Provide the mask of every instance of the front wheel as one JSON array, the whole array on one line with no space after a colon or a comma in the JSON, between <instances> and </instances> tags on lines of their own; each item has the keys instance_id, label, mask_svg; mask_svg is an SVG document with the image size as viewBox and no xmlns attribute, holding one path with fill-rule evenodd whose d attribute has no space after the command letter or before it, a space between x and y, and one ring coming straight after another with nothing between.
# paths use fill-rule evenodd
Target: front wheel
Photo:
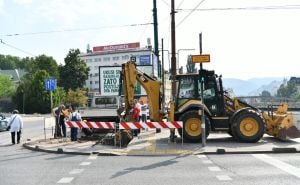
<instances>
[{"instance_id":1,"label":"front wheel","mask_svg":"<svg viewBox=\"0 0 300 185\"><path fill-rule=\"evenodd\" d=\"M196 110L192 110L194 111L188 111L181 115L179 118L180 121L183 121L183 131L182 129L178 129L178 131L181 137L183 137L183 139L192 142L198 142L202 140L202 136L201 123L202 125L201 117ZM208 137L210 128L210 124L209 120L207 116L205 116L205 132L206 138Z\"/></svg>"},{"instance_id":2,"label":"front wheel","mask_svg":"<svg viewBox=\"0 0 300 185\"><path fill-rule=\"evenodd\" d=\"M233 119L233 123L231 123L231 131L233 136L237 141L244 142L256 142L260 140L264 134L265 128L263 119L259 113L255 111L250 109L247 109L237 115L236 118Z\"/></svg>"}]
</instances>

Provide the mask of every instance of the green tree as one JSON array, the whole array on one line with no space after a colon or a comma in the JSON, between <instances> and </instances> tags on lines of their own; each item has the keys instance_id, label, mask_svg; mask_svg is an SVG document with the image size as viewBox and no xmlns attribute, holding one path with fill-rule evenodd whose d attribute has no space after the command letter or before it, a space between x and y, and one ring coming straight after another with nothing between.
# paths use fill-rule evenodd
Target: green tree
<instances>
[{"instance_id":1,"label":"green tree","mask_svg":"<svg viewBox=\"0 0 300 185\"><path fill-rule=\"evenodd\" d=\"M286 86L285 84L281 84L278 90L277 91L277 96L280 97L290 98L294 96L295 96L296 92L297 94L297 90L296 83L293 81L288 80Z\"/></svg>"},{"instance_id":2,"label":"green tree","mask_svg":"<svg viewBox=\"0 0 300 185\"><path fill-rule=\"evenodd\" d=\"M1 75L0 73L0 97L8 97L12 96L12 95L15 91L15 86L13 82L12 82L8 76L4 75Z\"/></svg>"},{"instance_id":3,"label":"green tree","mask_svg":"<svg viewBox=\"0 0 300 185\"><path fill-rule=\"evenodd\" d=\"M8 55L1 55L0 53L0 69L4 70L21 69L25 69L27 64L29 63L28 61L33 58L26 58L20 59L19 57Z\"/></svg>"},{"instance_id":4,"label":"green tree","mask_svg":"<svg viewBox=\"0 0 300 185\"><path fill-rule=\"evenodd\" d=\"M74 91L71 89L70 89L67 94L66 99L65 97L65 102L66 104L75 105L76 107L80 106L84 106L87 105L88 99L87 95L86 94L87 92L83 90L79 89L77 89Z\"/></svg>"},{"instance_id":5,"label":"green tree","mask_svg":"<svg viewBox=\"0 0 300 185\"><path fill-rule=\"evenodd\" d=\"M84 87L85 83L85 82L88 78L89 69L84 61L79 57L80 51L79 49L71 49L64 60L65 61L65 65L60 65L59 68L59 73L60 77L58 82L59 86L63 87L66 91L70 89L75 90L78 88L82 89Z\"/></svg>"},{"instance_id":6,"label":"green tree","mask_svg":"<svg viewBox=\"0 0 300 185\"><path fill-rule=\"evenodd\" d=\"M12 59L12 57L8 55L0 55L0 69L4 70L15 69L16 67L15 61L10 59Z\"/></svg>"},{"instance_id":7,"label":"green tree","mask_svg":"<svg viewBox=\"0 0 300 185\"><path fill-rule=\"evenodd\" d=\"M37 71L40 70L44 70L48 72L50 77L57 79L58 79L59 75L57 62L53 59L54 58L49 56L43 55L39 55L41 56L38 56L33 59L34 58L28 58L23 60L30 62L29 63L26 67L26 69L29 73L33 74Z\"/></svg>"},{"instance_id":8,"label":"green tree","mask_svg":"<svg viewBox=\"0 0 300 185\"><path fill-rule=\"evenodd\" d=\"M187 68L187 73L196 73L197 71L196 66L195 68L195 63L192 62L192 57L190 54L187 59L186 70Z\"/></svg>"},{"instance_id":9,"label":"green tree","mask_svg":"<svg viewBox=\"0 0 300 185\"><path fill-rule=\"evenodd\" d=\"M18 87L16 94L13 96L13 100L15 103L17 107L21 112L30 113L49 113L51 109L50 106L51 108L50 92L45 90L45 81L50 77L49 73L45 70L38 70L38 71L31 75L27 75L21 82L21 83ZM53 102L53 106L57 106L59 104L64 101L65 93L63 89L63 88L58 87L55 91L52 92Z\"/></svg>"},{"instance_id":10,"label":"green tree","mask_svg":"<svg viewBox=\"0 0 300 185\"><path fill-rule=\"evenodd\" d=\"M266 97L271 97L271 93L269 91L265 90L263 92L262 90L261 96Z\"/></svg>"}]
</instances>

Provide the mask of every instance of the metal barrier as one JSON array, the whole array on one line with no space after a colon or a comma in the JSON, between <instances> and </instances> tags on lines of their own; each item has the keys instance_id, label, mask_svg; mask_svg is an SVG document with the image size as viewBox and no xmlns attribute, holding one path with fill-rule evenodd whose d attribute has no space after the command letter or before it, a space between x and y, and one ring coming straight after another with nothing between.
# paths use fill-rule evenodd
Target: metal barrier
<instances>
[{"instance_id":1,"label":"metal barrier","mask_svg":"<svg viewBox=\"0 0 300 185\"><path fill-rule=\"evenodd\" d=\"M50 130L51 128L52 134L53 137L55 125L55 119L54 117L50 117L48 118L44 118L44 136L46 141L46 134L47 136L46 130Z\"/></svg>"}]
</instances>

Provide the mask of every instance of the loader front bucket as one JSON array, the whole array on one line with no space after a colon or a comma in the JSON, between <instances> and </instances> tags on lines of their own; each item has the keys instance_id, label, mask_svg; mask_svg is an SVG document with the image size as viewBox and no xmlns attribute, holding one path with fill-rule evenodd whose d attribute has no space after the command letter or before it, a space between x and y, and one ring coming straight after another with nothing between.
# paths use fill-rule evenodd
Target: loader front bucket
<instances>
[{"instance_id":1,"label":"loader front bucket","mask_svg":"<svg viewBox=\"0 0 300 185\"><path fill-rule=\"evenodd\" d=\"M277 137L282 140L285 140L295 138L299 138L300 136L300 132L297 128L296 126L292 126L292 127L285 129L287 128L283 128L278 131L278 135Z\"/></svg>"},{"instance_id":2,"label":"loader front bucket","mask_svg":"<svg viewBox=\"0 0 300 185\"><path fill-rule=\"evenodd\" d=\"M263 117L265 121L266 133L270 135L280 139L281 140L286 140L294 138L299 138L300 136L300 132L296 126L295 125L295 119L294 115L290 112L287 112L288 106L287 104L282 104L284 105L279 106L276 112L267 112L269 113L264 112L262 113L262 117Z\"/></svg>"}]
</instances>

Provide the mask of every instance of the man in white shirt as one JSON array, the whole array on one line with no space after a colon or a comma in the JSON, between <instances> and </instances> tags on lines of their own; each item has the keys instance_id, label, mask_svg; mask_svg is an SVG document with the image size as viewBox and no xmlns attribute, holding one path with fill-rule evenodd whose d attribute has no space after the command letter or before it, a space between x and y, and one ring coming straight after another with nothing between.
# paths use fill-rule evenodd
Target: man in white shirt
<instances>
[{"instance_id":1,"label":"man in white shirt","mask_svg":"<svg viewBox=\"0 0 300 185\"><path fill-rule=\"evenodd\" d=\"M19 112L18 110L14 110L13 113L13 114L10 119L9 125L11 134L12 142L13 146L15 143L15 133L17 133L17 144L21 143L20 142L21 135L21 131L23 127L23 122L22 117L18 114Z\"/></svg>"}]
</instances>

